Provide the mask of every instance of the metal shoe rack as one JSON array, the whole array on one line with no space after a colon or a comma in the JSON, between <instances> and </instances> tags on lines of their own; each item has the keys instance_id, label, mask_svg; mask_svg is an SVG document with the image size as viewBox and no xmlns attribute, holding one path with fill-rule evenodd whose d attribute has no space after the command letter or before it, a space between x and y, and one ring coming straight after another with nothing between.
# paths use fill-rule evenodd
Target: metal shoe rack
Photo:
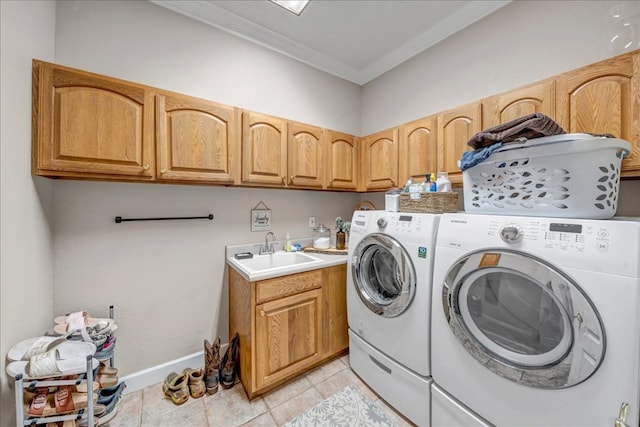
<instances>
[{"instance_id":1,"label":"metal shoe rack","mask_svg":"<svg viewBox=\"0 0 640 427\"><path fill-rule=\"evenodd\" d=\"M56 423L60 421L86 419L88 427L94 427L94 418L93 386L94 382L93 367L94 354L86 357L86 372L79 374L82 378L71 380L57 380L49 378L42 380L25 379L22 373L15 376L16 427L30 426L51 423ZM87 394L87 407L70 414L58 415L42 417L25 418L24 391L34 391L38 388L68 386L78 385L86 382ZM114 308L112 304L109 308L109 318L114 320ZM108 358L110 367L114 367L114 353ZM108 359L100 359L96 360L103 361Z\"/></svg>"}]
</instances>

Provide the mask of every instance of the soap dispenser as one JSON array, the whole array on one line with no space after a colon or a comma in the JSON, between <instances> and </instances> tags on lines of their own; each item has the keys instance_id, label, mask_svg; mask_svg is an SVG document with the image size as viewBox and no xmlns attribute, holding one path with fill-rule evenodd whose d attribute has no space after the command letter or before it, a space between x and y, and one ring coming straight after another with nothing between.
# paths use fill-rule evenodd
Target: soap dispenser
<instances>
[{"instance_id":1,"label":"soap dispenser","mask_svg":"<svg viewBox=\"0 0 640 427\"><path fill-rule=\"evenodd\" d=\"M291 241L289 233L286 233L286 240L285 247L285 251L290 252L293 250Z\"/></svg>"}]
</instances>

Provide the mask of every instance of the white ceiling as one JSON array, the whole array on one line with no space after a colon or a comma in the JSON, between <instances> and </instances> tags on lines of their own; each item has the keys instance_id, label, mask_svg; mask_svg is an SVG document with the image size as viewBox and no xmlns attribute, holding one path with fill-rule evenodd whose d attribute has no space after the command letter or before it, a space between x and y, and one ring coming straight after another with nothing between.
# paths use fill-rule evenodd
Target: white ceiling
<instances>
[{"instance_id":1,"label":"white ceiling","mask_svg":"<svg viewBox=\"0 0 640 427\"><path fill-rule=\"evenodd\" d=\"M512 1L471 0L467 1L408 0L311 0L300 17L266 0L148 0L153 3L216 27L303 62L309 65L360 85L364 84L460 30L504 6Z\"/></svg>"}]
</instances>

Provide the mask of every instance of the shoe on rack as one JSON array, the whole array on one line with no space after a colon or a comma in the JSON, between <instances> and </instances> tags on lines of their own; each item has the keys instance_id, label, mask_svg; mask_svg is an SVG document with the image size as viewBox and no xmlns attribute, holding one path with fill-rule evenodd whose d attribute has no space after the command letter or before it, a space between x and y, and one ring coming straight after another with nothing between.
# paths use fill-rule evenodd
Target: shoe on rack
<instances>
[{"instance_id":1,"label":"shoe on rack","mask_svg":"<svg viewBox=\"0 0 640 427\"><path fill-rule=\"evenodd\" d=\"M231 340L222 360L220 368L220 382L223 388L228 389L232 387L235 383L235 379L239 372L239 337L238 333L235 333Z\"/></svg>"},{"instance_id":2,"label":"shoe on rack","mask_svg":"<svg viewBox=\"0 0 640 427\"><path fill-rule=\"evenodd\" d=\"M218 390L219 381L220 355L220 346L221 338L217 337L211 345L208 340L204 339L205 368L204 379L206 387L206 393L209 395L215 394Z\"/></svg>"}]
</instances>

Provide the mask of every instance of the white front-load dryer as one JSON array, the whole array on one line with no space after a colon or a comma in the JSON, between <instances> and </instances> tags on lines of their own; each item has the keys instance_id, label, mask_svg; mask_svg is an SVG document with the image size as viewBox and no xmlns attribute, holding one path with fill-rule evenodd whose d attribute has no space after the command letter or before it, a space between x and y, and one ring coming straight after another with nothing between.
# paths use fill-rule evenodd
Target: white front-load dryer
<instances>
[{"instance_id":1,"label":"white front-load dryer","mask_svg":"<svg viewBox=\"0 0 640 427\"><path fill-rule=\"evenodd\" d=\"M433 291L432 334L432 374L434 382L445 394L483 422L500 427L536 427L638 426L640 421L640 221L570 219L458 214L444 214L441 219L437 239ZM434 420L443 419L437 411L448 406L433 404ZM443 427L435 421L432 427Z\"/></svg>"},{"instance_id":2,"label":"white front-load dryer","mask_svg":"<svg viewBox=\"0 0 640 427\"><path fill-rule=\"evenodd\" d=\"M440 215L378 211L356 211L352 217L349 245L347 281L347 305L350 340L350 361L352 369L368 384L389 403L411 420L419 425L429 425L430 377L430 317L432 274L434 258L433 250Z\"/></svg>"}]
</instances>

